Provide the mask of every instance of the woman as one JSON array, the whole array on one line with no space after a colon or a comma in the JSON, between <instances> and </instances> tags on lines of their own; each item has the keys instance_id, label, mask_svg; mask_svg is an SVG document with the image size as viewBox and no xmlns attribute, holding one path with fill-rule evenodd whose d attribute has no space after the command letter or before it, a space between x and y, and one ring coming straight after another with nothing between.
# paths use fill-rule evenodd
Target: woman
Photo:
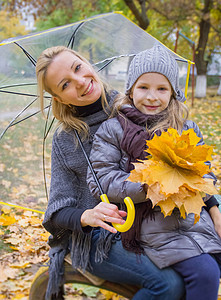
<instances>
[{"instance_id":1,"label":"woman","mask_svg":"<svg viewBox=\"0 0 221 300\"><path fill-rule=\"evenodd\" d=\"M110 223L116 223L123 224L126 213L119 210L116 205L99 202L90 193L86 184L87 164L83 154L75 138L74 128L81 135L86 153L90 153L93 136L102 122L107 119L109 109L117 92L107 90L90 64L85 59L75 52L64 47L59 46L47 49L42 53L37 62L36 69L41 107L44 108L43 97L44 90L52 95L52 107L55 118L59 120L60 126L56 131L53 138L50 197L43 224L46 229L52 234L49 239L50 251L50 273L46 299L55 299L62 283L64 273L63 262L66 255L70 253L73 267L89 271L95 275L114 282L132 284L140 287L139 291L134 295L133 299L149 299L165 300L180 299L184 292L184 286L181 277L169 267L161 271L151 262L147 256L142 255L138 257L134 254L123 249L119 235Z\"/></svg>"}]
</instances>

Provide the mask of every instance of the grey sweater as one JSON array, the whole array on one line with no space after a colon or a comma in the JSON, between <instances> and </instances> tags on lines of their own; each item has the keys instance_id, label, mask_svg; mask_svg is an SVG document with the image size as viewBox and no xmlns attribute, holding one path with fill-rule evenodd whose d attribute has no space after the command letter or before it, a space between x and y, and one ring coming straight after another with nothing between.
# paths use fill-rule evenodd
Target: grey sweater
<instances>
[{"instance_id":1,"label":"grey sweater","mask_svg":"<svg viewBox=\"0 0 221 300\"><path fill-rule=\"evenodd\" d=\"M92 208L99 203L100 200L93 197L88 189L86 181L87 167L87 163L80 146L76 144L74 130L67 131L62 131L58 134L57 130L53 137L51 160L51 178L50 195L47 209L44 218L43 225L51 234L49 241L50 248L49 255L50 257L49 280L46 299L50 297L52 293L58 292L58 288L62 283L64 270L63 263L65 255L70 251L72 259L72 264L74 268L80 268L84 270L89 267L89 256L92 230L83 230L80 224L80 215L85 209ZM102 110L91 115L80 118L88 124L90 129L89 138L82 143L87 154L90 154L93 136L102 122L108 118L107 114ZM53 221L53 215L60 210L67 207L74 208L80 212L76 214L77 218L76 223L76 227L71 230L57 225ZM104 253L104 245L108 252L107 242L111 240L113 235L101 229L100 240L97 251L97 261L101 261L107 253ZM115 90L107 97L110 105L116 94Z\"/></svg>"}]
</instances>

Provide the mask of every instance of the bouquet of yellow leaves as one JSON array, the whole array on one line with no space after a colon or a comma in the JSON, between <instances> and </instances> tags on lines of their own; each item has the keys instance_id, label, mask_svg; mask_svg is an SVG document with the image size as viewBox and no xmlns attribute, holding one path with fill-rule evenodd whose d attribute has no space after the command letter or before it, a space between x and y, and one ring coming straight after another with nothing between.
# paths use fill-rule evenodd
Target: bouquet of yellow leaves
<instances>
[{"instance_id":1,"label":"bouquet of yellow leaves","mask_svg":"<svg viewBox=\"0 0 221 300\"><path fill-rule=\"evenodd\" d=\"M128 181L145 183L148 185L147 198L151 199L153 206L159 205L165 217L171 214L174 208L178 207L181 213L181 217L185 218L188 213L195 213L195 223L199 220L202 207L205 205L202 199L203 194L216 194L217 192L212 179L202 177L209 172L209 166L205 164L205 161L211 160L211 156L213 151L211 146L205 145L196 146L200 139L192 129L182 132L182 136L178 134L177 130L169 127L168 131L164 132L159 136L155 135L153 139L146 141L148 148L146 151L149 155L147 160L139 160L139 163L134 163L135 169L131 171Z\"/></svg>"}]
</instances>

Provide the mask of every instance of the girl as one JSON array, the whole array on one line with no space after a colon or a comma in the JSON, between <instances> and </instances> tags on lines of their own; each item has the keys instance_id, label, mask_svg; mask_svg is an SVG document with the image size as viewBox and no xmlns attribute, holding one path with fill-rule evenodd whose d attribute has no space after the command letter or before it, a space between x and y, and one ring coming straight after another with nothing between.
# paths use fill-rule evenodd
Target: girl
<instances>
[{"instance_id":1,"label":"girl","mask_svg":"<svg viewBox=\"0 0 221 300\"><path fill-rule=\"evenodd\" d=\"M137 54L130 64L126 86L126 95L117 99L113 109L117 117L110 119L102 124L95 135L90 158L103 190L111 202L122 203L125 196L130 196L135 203L136 215L134 226L127 232L122 234L122 240L124 248L135 253L144 253L161 269L170 266L184 277L186 292L186 299L190 300L197 299L213 300L217 299L220 274L220 269L215 259L209 253L214 253L214 257L219 260L220 256L215 253L221 253L221 233L220 229L221 215L217 207L213 206L215 198L208 195L205 200L208 204L207 209L212 215L214 225L206 209L202 210L200 221L195 224L193 215L189 214L186 219L182 219L178 209L174 209L172 216L164 218L158 206L153 208L150 200L146 201L145 193L149 186L126 181L133 167L132 163L139 159L144 159L147 154L144 152L146 145L145 141L152 138L155 133L159 134L170 127L175 128L179 133L192 127L201 140L199 144L203 143L202 136L198 127L194 122L187 120L187 109L183 103L185 99L183 92L179 88L179 79L178 66L175 60L168 50L157 44L152 48ZM99 193L89 170L88 175L88 183L92 194L98 198ZM206 175L216 180L215 176L211 173ZM214 228L215 223L217 233Z\"/></svg>"},{"instance_id":2,"label":"girl","mask_svg":"<svg viewBox=\"0 0 221 300\"><path fill-rule=\"evenodd\" d=\"M73 50L59 46L44 50L37 62L36 69L41 104L44 108L44 91L49 92L52 96L52 107L54 116L60 123L60 127L54 132L51 159L51 177L50 196L43 223L44 227L51 233L49 240L50 250L49 254L50 258L49 280L46 299L56 299L63 281L64 271L64 259L68 252L71 256L73 269L89 270L95 275L114 282L137 285L138 291L133 298L138 300L147 299L167 300L180 299L184 292L182 278L171 267L161 270L154 265L146 255L141 255L140 259L141 263L137 264L136 255L124 249L115 228L104 222L104 215L107 221L123 224L126 213L118 209L116 205L103 203L91 196L86 183L87 163L81 149L76 141L74 129L81 135L86 153L90 153L93 136L102 122L107 119L110 105L118 92L107 90L95 71L88 61Z\"/></svg>"}]
</instances>

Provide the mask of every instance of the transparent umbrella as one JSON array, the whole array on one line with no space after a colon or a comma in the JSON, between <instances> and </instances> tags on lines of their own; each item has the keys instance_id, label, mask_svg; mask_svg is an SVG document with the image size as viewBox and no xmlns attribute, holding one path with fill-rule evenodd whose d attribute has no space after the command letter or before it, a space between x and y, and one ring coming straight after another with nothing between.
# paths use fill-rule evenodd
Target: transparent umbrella
<instances>
[{"instance_id":1,"label":"transparent umbrella","mask_svg":"<svg viewBox=\"0 0 221 300\"><path fill-rule=\"evenodd\" d=\"M44 49L52 46L63 45L76 50L89 60L108 84L119 91L124 91L124 83L127 73L128 63L135 54L152 46L159 41L140 28L120 13L106 13L71 24L24 36L5 40L0 45L0 149L1 153L0 166L0 183L1 193L0 204L15 206L44 213L47 203L47 189L50 178L50 152L53 129L56 125L50 109L50 95L44 95L47 99L45 110L47 116L46 121L42 116L39 109L35 71L36 60ZM181 70L180 74L185 74L185 79L180 78L184 90L187 85L191 62L168 49L175 57Z\"/></svg>"}]
</instances>

